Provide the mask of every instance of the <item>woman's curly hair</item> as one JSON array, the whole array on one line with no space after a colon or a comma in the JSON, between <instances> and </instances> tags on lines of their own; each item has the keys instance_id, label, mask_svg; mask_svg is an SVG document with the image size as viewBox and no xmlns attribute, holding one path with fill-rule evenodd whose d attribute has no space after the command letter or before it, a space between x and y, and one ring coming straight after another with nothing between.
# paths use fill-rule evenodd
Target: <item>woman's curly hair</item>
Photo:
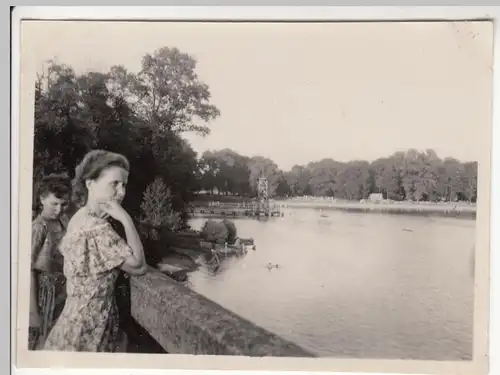
<instances>
[{"instance_id":1,"label":"woman's curly hair","mask_svg":"<svg viewBox=\"0 0 500 375\"><path fill-rule=\"evenodd\" d=\"M75 170L75 176L72 182L72 203L77 207L81 207L87 203L88 191L85 182L87 180L93 180L99 177L103 170L113 166L117 166L129 171L130 167L129 162L126 157L120 154L104 150L92 150L86 154Z\"/></svg>"}]
</instances>

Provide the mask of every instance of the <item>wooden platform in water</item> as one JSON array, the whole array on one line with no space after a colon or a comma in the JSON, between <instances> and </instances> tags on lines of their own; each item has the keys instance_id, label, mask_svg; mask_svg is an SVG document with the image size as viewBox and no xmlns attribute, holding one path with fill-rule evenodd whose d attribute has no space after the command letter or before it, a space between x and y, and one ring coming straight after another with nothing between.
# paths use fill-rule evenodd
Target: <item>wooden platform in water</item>
<instances>
[{"instance_id":1,"label":"wooden platform in water","mask_svg":"<svg viewBox=\"0 0 500 375\"><path fill-rule=\"evenodd\" d=\"M276 209L268 210L264 210L244 208L232 208L210 207L195 207L191 212L192 216L205 217L282 217L283 213Z\"/></svg>"}]
</instances>

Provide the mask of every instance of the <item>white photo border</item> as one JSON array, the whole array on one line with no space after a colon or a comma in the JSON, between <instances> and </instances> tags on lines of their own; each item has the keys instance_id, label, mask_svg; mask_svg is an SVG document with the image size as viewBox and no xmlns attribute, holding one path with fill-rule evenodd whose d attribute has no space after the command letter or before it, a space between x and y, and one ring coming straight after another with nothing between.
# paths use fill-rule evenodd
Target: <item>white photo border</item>
<instances>
[{"instance_id":1,"label":"white photo border","mask_svg":"<svg viewBox=\"0 0 500 375\"><path fill-rule=\"evenodd\" d=\"M209 20L227 21L236 19L245 20L325 20L346 21L433 20L476 20L493 19L495 24L494 51L493 127L491 134L491 144L498 144L500 140L496 124L499 118L497 93L500 81L496 72L500 67L497 47L500 42L496 21L500 15L500 7L485 6L481 7L305 7L225 7L211 6L187 7L105 7L19 7L15 9L12 21L12 91L11 182L12 200L11 251L12 287L15 288L17 282L16 259L15 255L18 241L18 217L17 210L20 174L18 149L19 141L19 120L20 116L19 103L20 88L19 21L23 18L43 19L108 20ZM490 343L491 362L490 373L500 373L500 368L492 353L500 353L498 342L498 316L500 312L497 298L493 298L499 291L499 275L498 236L493 228L498 227L498 189L494 188L500 184L500 174L497 170L499 152L492 146L491 179L491 194L490 283L491 297L489 323L491 328ZM309 370L316 366L309 362L323 360L285 359L289 364L278 368ZM204 366L196 359L190 356L176 356L190 362L190 367L216 369L224 366L224 362L229 360L225 357L213 361L213 366ZM393 361L383 361L383 367L374 365L370 362L370 371L398 371L400 367L394 365ZM454 373L470 373L471 368L449 366L439 368ZM435 373L435 365L428 364L414 369L419 373ZM23 374L58 370L16 369L16 373ZM12 317L15 318L16 295L12 294ZM143 368L126 370L128 374L145 372ZM117 374L124 370L94 370L94 371ZM13 318L12 325L12 338L15 342L16 326ZM141 355L137 362L146 363L145 355ZM15 346L12 346L12 357L15 365ZM78 373L89 369L64 371ZM127 358L136 354L125 354ZM200 361L208 359L199 356ZM152 373L159 370L147 370ZM355 371L360 368L354 366Z\"/></svg>"}]
</instances>

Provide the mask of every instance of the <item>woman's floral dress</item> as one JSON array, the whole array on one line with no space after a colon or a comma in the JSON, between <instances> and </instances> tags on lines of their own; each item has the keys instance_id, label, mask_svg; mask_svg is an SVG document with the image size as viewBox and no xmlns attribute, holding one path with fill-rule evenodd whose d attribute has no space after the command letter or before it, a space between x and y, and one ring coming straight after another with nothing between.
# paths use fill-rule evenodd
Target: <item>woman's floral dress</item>
<instances>
[{"instance_id":1,"label":"woman's floral dress","mask_svg":"<svg viewBox=\"0 0 500 375\"><path fill-rule=\"evenodd\" d=\"M38 285L38 309L40 313L41 321L41 327L29 327L29 349L32 350L38 349L43 343L58 317L62 312L65 302L66 295L65 282L65 278L63 274L63 258L58 249L59 243L65 232L65 224L60 220L49 220L38 214L32 223L31 269L36 272L36 277Z\"/></svg>"},{"instance_id":2,"label":"woman's floral dress","mask_svg":"<svg viewBox=\"0 0 500 375\"><path fill-rule=\"evenodd\" d=\"M120 341L118 312L115 299L115 285L119 272L118 267L122 265L126 258L133 254L131 248L114 230L107 220L92 213L86 208L82 208L83 219L72 227L70 222L68 230L61 243L60 250L64 257L64 271L67 281L67 299L63 310L57 322L49 334L43 350L62 351L111 352L116 351Z\"/></svg>"}]
</instances>

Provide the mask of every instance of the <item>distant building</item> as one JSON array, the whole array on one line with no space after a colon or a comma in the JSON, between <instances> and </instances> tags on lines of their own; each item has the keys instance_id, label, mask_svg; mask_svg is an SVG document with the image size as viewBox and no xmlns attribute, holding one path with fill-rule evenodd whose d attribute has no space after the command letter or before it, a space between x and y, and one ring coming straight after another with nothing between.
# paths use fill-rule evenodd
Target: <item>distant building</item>
<instances>
[{"instance_id":1,"label":"distant building","mask_svg":"<svg viewBox=\"0 0 500 375\"><path fill-rule=\"evenodd\" d=\"M373 202L379 202L384 200L383 195L384 194L378 193L373 193L369 195L369 200Z\"/></svg>"}]
</instances>

